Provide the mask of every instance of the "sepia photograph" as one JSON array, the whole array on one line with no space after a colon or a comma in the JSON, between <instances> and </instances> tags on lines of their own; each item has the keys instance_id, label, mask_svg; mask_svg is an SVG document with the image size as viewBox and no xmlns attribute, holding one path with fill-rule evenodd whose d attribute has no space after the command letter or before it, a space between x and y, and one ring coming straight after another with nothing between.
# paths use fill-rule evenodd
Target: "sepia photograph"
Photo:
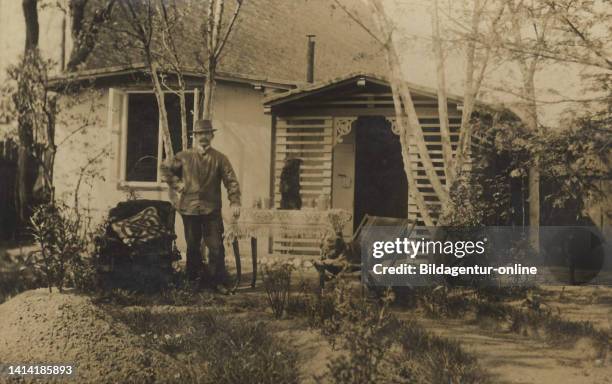
<instances>
[{"instance_id":1,"label":"sepia photograph","mask_svg":"<svg viewBox=\"0 0 612 384\"><path fill-rule=\"evenodd\" d=\"M599 0L0 0L0 383L421 384L612 384L612 2Z\"/></svg>"}]
</instances>

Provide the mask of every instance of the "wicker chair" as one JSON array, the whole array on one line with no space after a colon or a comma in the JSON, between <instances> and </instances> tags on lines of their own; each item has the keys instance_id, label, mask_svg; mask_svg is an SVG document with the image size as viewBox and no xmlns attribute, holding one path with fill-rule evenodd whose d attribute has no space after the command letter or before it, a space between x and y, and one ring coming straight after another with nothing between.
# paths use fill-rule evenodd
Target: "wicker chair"
<instances>
[{"instance_id":1,"label":"wicker chair","mask_svg":"<svg viewBox=\"0 0 612 384\"><path fill-rule=\"evenodd\" d=\"M175 219L175 210L169 202L156 200L132 200L120 203L109 211L109 216L104 235L96 239L97 250L96 265L102 285L107 288L123 288L144 291L153 291L161 289L171 281L173 273L172 263L180 259L180 255L175 244L176 235L174 231ZM166 233L148 241L138 242L129 246L113 228L113 224L134 216L150 207L155 208Z\"/></svg>"}]
</instances>

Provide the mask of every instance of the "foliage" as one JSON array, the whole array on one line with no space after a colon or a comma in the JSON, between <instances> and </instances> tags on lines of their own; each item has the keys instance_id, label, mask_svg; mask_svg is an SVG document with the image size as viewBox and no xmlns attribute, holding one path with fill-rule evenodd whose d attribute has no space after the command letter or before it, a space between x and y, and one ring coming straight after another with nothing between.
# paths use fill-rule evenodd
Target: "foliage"
<instances>
[{"instance_id":1,"label":"foliage","mask_svg":"<svg viewBox=\"0 0 612 384\"><path fill-rule=\"evenodd\" d=\"M336 312L332 318L324 324L324 330L330 338L333 345L338 344L349 353L332 360L328 365L333 383L366 383L387 382L389 378L387 370L383 369L388 362L387 356L389 350L395 339L395 332L398 326L398 321L389 313L389 306L393 299L392 295L389 291L380 302L369 302L365 298L353 296L344 284L338 284L335 291Z\"/></svg>"},{"instance_id":2,"label":"foliage","mask_svg":"<svg viewBox=\"0 0 612 384\"><path fill-rule=\"evenodd\" d=\"M0 89L1 98L0 107L0 120L17 121L20 147L33 157L40 171L39 179L34 187L41 196L41 200L50 200L53 196L53 166L56 148L55 143L55 129L56 119L59 112L58 96L49 90L49 74L55 65L53 61L43 59L37 49L29 51L19 59L19 64L8 66L7 73L8 80ZM26 196L32 193L31 186L26 185L26 180L20 177L19 185L20 205L20 212L24 212L26 206L29 202ZM21 155L20 167L26 166Z\"/></svg>"},{"instance_id":3,"label":"foliage","mask_svg":"<svg viewBox=\"0 0 612 384\"><path fill-rule=\"evenodd\" d=\"M40 206L35 209L31 218L31 225L33 236L41 249L35 251L36 257L34 264L35 269L43 276L50 291L52 287L57 287L61 293L66 282L68 266L74 260L80 258L85 249L85 244L80 234L80 223L72 217L67 207L57 203L53 203Z\"/></svg>"},{"instance_id":4,"label":"foliage","mask_svg":"<svg viewBox=\"0 0 612 384\"><path fill-rule=\"evenodd\" d=\"M270 265L263 265L262 272L262 282L267 295L268 302L276 318L281 318L284 312L288 299L290 290L291 278L291 274L294 269L293 265L282 263L274 263Z\"/></svg>"},{"instance_id":5,"label":"foliage","mask_svg":"<svg viewBox=\"0 0 612 384\"><path fill-rule=\"evenodd\" d=\"M77 211L58 201L55 202L41 205L35 208L31 220L31 231L38 246L37 250L33 252L30 267L35 274L41 276L48 288L56 287L61 292L66 285L71 285L83 291L97 290L96 270L92 256L94 252L92 239L104 229L104 223L93 229L89 228L90 218L83 213Z\"/></svg>"},{"instance_id":6,"label":"foliage","mask_svg":"<svg viewBox=\"0 0 612 384\"><path fill-rule=\"evenodd\" d=\"M457 180L451 189L451 203L444 213L444 222L454 226L525 224L527 177L530 168L535 166L534 160L538 159L541 179L542 209L542 224L574 224L581 216L587 204L599 201L605 197L601 182L612 177L610 139L612 132L610 128L611 117L608 111L603 110L597 113L584 115L573 119L570 124L573 128L562 129L542 128L536 132L529 131L520 123L504 116L476 125L475 134L480 140L474 150L472 171ZM512 203L512 194L521 193L522 204Z\"/></svg>"}]
</instances>

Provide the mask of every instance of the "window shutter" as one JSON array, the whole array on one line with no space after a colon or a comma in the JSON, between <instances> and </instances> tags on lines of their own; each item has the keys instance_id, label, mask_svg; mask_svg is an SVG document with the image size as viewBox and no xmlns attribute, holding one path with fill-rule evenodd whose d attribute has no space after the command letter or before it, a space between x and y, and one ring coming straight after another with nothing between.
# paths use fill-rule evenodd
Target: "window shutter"
<instances>
[{"instance_id":1,"label":"window shutter","mask_svg":"<svg viewBox=\"0 0 612 384\"><path fill-rule=\"evenodd\" d=\"M108 166L109 174L108 179L114 182L118 182L125 179L125 156L127 133L124 128L127 115L126 111L127 101L127 93L115 88L109 88L108 111L108 127L111 139L111 147Z\"/></svg>"}]
</instances>

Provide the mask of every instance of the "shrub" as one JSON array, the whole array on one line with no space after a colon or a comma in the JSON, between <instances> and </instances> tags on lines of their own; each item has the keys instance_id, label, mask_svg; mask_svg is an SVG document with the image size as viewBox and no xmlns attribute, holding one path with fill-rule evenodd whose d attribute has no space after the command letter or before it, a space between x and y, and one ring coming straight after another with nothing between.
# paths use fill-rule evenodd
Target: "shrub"
<instances>
[{"instance_id":1,"label":"shrub","mask_svg":"<svg viewBox=\"0 0 612 384\"><path fill-rule=\"evenodd\" d=\"M270 265L264 265L262 269L263 282L263 286L266 292L268 302L276 318L281 318L284 312L288 300L291 280L291 275L294 268L292 265L279 263L274 263Z\"/></svg>"},{"instance_id":2,"label":"shrub","mask_svg":"<svg viewBox=\"0 0 612 384\"><path fill-rule=\"evenodd\" d=\"M50 291L55 285L61 293L66 282L69 265L80 260L82 255L85 251L87 243L82 233L81 223L77 215L73 215L71 211L67 206L60 203L48 203L35 208L31 218L31 229L35 240L39 246L39 250L34 251L34 259L33 266L36 272L40 273Z\"/></svg>"},{"instance_id":3,"label":"shrub","mask_svg":"<svg viewBox=\"0 0 612 384\"><path fill-rule=\"evenodd\" d=\"M362 297L355 297L343 284L339 284L336 289L336 311L333 317L324 323L324 331L330 338L333 345L338 344L347 351L347 354L334 359L328 364L331 377L334 383L365 383L386 382L389 374L382 368L388 360L388 352L394 341L399 323L389 312L388 307L393 298L389 291L380 302L370 302Z\"/></svg>"}]
</instances>

